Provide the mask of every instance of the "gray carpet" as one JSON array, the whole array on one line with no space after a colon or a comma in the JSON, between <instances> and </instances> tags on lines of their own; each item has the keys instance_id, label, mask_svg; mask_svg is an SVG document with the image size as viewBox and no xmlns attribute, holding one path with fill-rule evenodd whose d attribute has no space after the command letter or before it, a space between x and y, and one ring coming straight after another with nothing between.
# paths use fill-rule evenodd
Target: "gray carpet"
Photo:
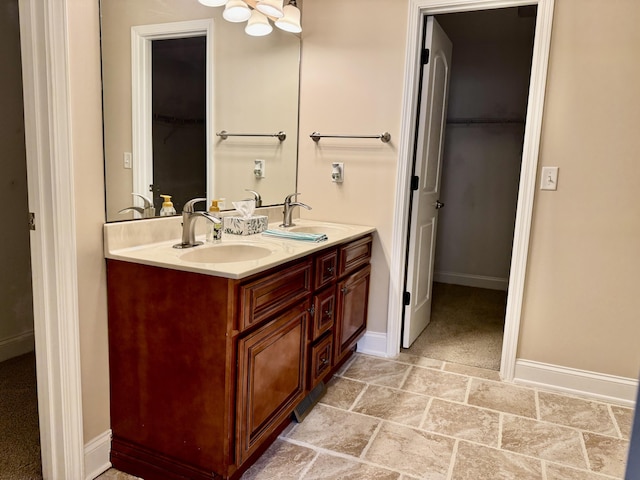
<instances>
[{"instance_id":1,"label":"gray carpet","mask_svg":"<svg viewBox=\"0 0 640 480\"><path fill-rule=\"evenodd\" d=\"M506 292L493 290L438 283L434 283L433 290L432 316L430 324L410 348L402 350L410 354L472 366L495 370L499 370L500 364L506 306Z\"/></svg>"},{"instance_id":2,"label":"gray carpet","mask_svg":"<svg viewBox=\"0 0 640 480\"><path fill-rule=\"evenodd\" d=\"M0 480L31 480L42 479L37 404L37 394L35 372L35 355L31 353L0 363Z\"/></svg>"}]
</instances>

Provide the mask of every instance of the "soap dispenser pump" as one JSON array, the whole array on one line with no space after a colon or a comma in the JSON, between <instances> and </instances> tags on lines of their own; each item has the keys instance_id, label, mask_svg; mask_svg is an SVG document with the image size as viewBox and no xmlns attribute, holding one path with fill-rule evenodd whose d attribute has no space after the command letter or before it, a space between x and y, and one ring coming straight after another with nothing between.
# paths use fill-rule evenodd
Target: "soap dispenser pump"
<instances>
[{"instance_id":1,"label":"soap dispenser pump","mask_svg":"<svg viewBox=\"0 0 640 480\"><path fill-rule=\"evenodd\" d=\"M160 216L171 216L176 215L176 211L171 200L172 197L169 195L160 195L164 200L162 204L162 207L160 211Z\"/></svg>"},{"instance_id":2,"label":"soap dispenser pump","mask_svg":"<svg viewBox=\"0 0 640 480\"><path fill-rule=\"evenodd\" d=\"M206 241L212 243L217 243L221 241L222 237L222 221L218 222L207 222ZM218 205L218 200L212 200L211 206L209 208L209 214L221 221L220 214L220 209Z\"/></svg>"}]
</instances>

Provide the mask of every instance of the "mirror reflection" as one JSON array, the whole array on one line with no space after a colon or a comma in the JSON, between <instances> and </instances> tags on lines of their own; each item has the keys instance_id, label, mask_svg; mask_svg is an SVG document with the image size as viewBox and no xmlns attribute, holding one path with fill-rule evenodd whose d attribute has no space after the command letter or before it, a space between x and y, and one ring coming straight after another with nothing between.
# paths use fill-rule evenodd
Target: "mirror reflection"
<instances>
[{"instance_id":1,"label":"mirror reflection","mask_svg":"<svg viewBox=\"0 0 640 480\"><path fill-rule=\"evenodd\" d=\"M161 214L162 195L169 195L178 214L185 201L192 198L224 199L226 208L232 208L231 201L253 198L252 190L260 194L264 206L278 204L296 188L300 40L296 35L276 29L266 37L251 37L245 34L243 24L230 23L222 19L222 9L206 7L194 0L101 0L101 11L105 166L107 201L107 221L116 221ZM273 136L283 131L287 138Z\"/></svg>"}]
</instances>

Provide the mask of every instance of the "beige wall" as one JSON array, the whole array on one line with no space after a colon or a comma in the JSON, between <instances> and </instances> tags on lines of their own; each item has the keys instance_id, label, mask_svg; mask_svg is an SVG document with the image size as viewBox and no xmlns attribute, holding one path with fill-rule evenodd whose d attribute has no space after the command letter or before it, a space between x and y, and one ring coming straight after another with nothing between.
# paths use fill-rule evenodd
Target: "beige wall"
<instances>
[{"instance_id":1,"label":"beige wall","mask_svg":"<svg viewBox=\"0 0 640 480\"><path fill-rule=\"evenodd\" d=\"M561 166L558 192L537 192L518 358L633 378L638 377L640 323L634 298L637 294L636 272L640 269L640 174L638 125L640 68L635 60L640 49L640 4L635 0L617 0L614 7L605 0L556 0L540 164ZM398 163L397 142L400 125L408 2L393 0L366 1L306 0L304 10L299 183L300 199L315 207L312 212L301 212L306 217L375 225L378 231L374 254L369 330L384 333L387 327L388 284L396 168ZM372 140L322 140L317 146L306 136L314 130L330 133L374 133L389 130L393 141L388 146ZM330 182L330 161L345 162L345 183L338 186Z\"/></svg>"},{"instance_id":2,"label":"beige wall","mask_svg":"<svg viewBox=\"0 0 640 480\"><path fill-rule=\"evenodd\" d=\"M98 2L93 0L68 0L69 53L72 151L74 162L78 271L78 285L83 411L85 443L110 428L106 287L106 270L103 256L102 227L105 217L102 135L99 48Z\"/></svg>"},{"instance_id":3,"label":"beige wall","mask_svg":"<svg viewBox=\"0 0 640 480\"><path fill-rule=\"evenodd\" d=\"M637 273L640 269L640 114L640 65L637 60L640 49L640 3L636 0L556 0L540 158L541 165L558 165L560 170L557 192L537 192L518 356L526 359L628 377L637 378L640 364L640 322Z\"/></svg>"}]
</instances>

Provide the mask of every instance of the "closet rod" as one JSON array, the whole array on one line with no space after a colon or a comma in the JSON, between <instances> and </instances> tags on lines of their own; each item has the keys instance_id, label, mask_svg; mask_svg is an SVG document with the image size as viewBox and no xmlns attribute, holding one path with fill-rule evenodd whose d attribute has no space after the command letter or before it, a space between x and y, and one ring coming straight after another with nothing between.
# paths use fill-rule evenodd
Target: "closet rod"
<instances>
[{"instance_id":1,"label":"closet rod","mask_svg":"<svg viewBox=\"0 0 640 480\"><path fill-rule=\"evenodd\" d=\"M155 121L160 122L177 125L200 125L205 123L205 119L191 118L184 118L166 115L160 114L153 114L151 118Z\"/></svg>"},{"instance_id":2,"label":"closet rod","mask_svg":"<svg viewBox=\"0 0 640 480\"><path fill-rule=\"evenodd\" d=\"M502 119L486 118L453 118L446 121L447 124L524 124L526 120L517 118Z\"/></svg>"},{"instance_id":3,"label":"closet rod","mask_svg":"<svg viewBox=\"0 0 640 480\"><path fill-rule=\"evenodd\" d=\"M375 135L346 135L322 134L318 132L314 132L309 136L314 140L312 141L318 142L322 138L348 138L369 139L367 138L380 139L384 144L390 141L391 137L389 132L385 132L381 134Z\"/></svg>"},{"instance_id":4,"label":"closet rod","mask_svg":"<svg viewBox=\"0 0 640 480\"><path fill-rule=\"evenodd\" d=\"M243 133L230 133L225 130L223 130L215 134L223 139L221 140L226 140L229 136L244 137L275 137L282 141L286 140L286 133L282 131L272 134Z\"/></svg>"}]
</instances>

